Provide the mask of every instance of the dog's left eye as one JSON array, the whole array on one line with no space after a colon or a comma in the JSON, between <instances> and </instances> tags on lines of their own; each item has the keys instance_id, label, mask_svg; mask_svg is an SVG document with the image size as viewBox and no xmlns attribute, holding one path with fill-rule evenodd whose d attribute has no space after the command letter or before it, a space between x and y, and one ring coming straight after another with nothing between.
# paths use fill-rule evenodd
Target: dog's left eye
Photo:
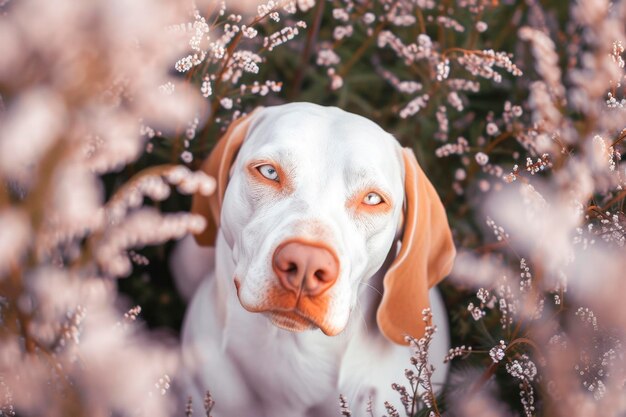
<instances>
[{"instance_id":1,"label":"dog's left eye","mask_svg":"<svg viewBox=\"0 0 626 417\"><path fill-rule=\"evenodd\" d=\"M373 206L381 204L383 200L382 196L375 192L370 192L364 197L363 202L364 204Z\"/></svg>"},{"instance_id":2,"label":"dog's left eye","mask_svg":"<svg viewBox=\"0 0 626 417\"><path fill-rule=\"evenodd\" d=\"M261 174L264 177L271 180L278 182L279 180L278 174L277 170L271 165L268 164L257 167L257 169Z\"/></svg>"}]
</instances>

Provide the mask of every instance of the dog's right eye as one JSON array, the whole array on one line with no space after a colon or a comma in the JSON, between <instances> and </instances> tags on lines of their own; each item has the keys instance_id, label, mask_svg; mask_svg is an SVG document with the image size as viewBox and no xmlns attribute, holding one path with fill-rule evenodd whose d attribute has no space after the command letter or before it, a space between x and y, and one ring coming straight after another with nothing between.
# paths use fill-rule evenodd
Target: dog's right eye
<instances>
[{"instance_id":1,"label":"dog's right eye","mask_svg":"<svg viewBox=\"0 0 626 417\"><path fill-rule=\"evenodd\" d=\"M381 195L375 192L369 192L363 199L363 203L369 206L375 206L380 204L384 202L384 201Z\"/></svg>"},{"instance_id":2,"label":"dog's right eye","mask_svg":"<svg viewBox=\"0 0 626 417\"><path fill-rule=\"evenodd\" d=\"M278 172L277 171L272 165L266 164L256 167L256 168L262 176L270 180L274 181L279 182Z\"/></svg>"}]
</instances>

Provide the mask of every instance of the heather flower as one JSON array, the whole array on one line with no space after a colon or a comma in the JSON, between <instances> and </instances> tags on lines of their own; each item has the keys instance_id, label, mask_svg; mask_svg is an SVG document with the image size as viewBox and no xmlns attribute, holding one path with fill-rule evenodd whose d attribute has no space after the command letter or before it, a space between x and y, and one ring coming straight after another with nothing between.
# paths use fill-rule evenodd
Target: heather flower
<instances>
[{"instance_id":1,"label":"heather flower","mask_svg":"<svg viewBox=\"0 0 626 417\"><path fill-rule=\"evenodd\" d=\"M435 153L437 157L443 157L455 154L461 155L465 153L469 150L469 144L466 138L462 137L457 137L457 144L446 144L436 149Z\"/></svg>"},{"instance_id":2,"label":"heather flower","mask_svg":"<svg viewBox=\"0 0 626 417\"><path fill-rule=\"evenodd\" d=\"M494 70L494 66L501 68L515 76L521 76L522 72L513 63L508 54L501 52L496 52L492 50L485 50L473 53L469 53L458 58L457 61L468 71L473 75L482 77L487 79L491 79L498 83L502 81L502 76Z\"/></svg>"},{"instance_id":3,"label":"heather flower","mask_svg":"<svg viewBox=\"0 0 626 417\"><path fill-rule=\"evenodd\" d=\"M465 29L459 22L454 19L447 16L438 16L437 21L440 24L447 28L451 28L457 32L461 32L461 33L465 31Z\"/></svg>"},{"instance_id":4,"label":"heather flower","mask_svg":"<svg viewBox=\"0 0 626 417\"><path fill-rule=\"evenodd\" d=\"M415 115L420 109L425 107L429 99L429 94L425 94L415 98L408 103L400 112L400 118L406 118Z\"/></svg>"},{"instance_id":5,"label":"heather flower","mask_svg":"<svg viewBox=\"0 0 626 417\"><path fill-rule=\"evenodd\" d=\"M519 30L519 35L522 40L530 41L532 45L533 54L535 58L535 68L544 81L550 92L554 97L556 101L562 100L564 93L564 88L561 82L561 72L558 63L559 59L555 50L555 46L552 40L545 33L540 30L527 27L524 27Z\"/></svg>"},{"instance_id":6,"label":"heather flower","mask_svg":"<svg viewBox=\"0 0 626 417\"><path fill-rule=\"evenodd\" d=\"M460 112L464 109L464 106L462 101L460 97L457 92L453 91L448 94L447 99L447 100L451 107Z\"/></svg>"},{"instance_id":7,"label":"heather flower","mask_svg":"<svg viewBox=\"0 0 626 417\"><path fill-rule=\"evenodd\" d=\"M468 355L472 353L472 348L471 346L467 347L463 344L462 346L451 348L448 353L445 357L444 359L444 363L446 363L454 359L455 358Z\"/></svg>"},{"instance_id":8,"label":"heather flower","mask_svg":"<svg viewBox=\"0 0 626 417\"><path fill-rule=\"evenodd\" d=\"M285 27L279 31L272 34L264 39L263 46L271 51L276 47L292 39L299 34L299 28L306 28L306 23L303 21L299 21L293 26L289 26ZM258 68L256 71L250 71L253 72L258 72Z\"/></svg>"},{"instance_id":9,"label":"heather flower","mask_svg":"<svg viewBox=\"0 0 626 417\"><path fill-rule=\"evenodd\" d=\"M477 321L479 320L486 314L484 310L480 309L479 307L475 307L473 303L469 303L467 310L470 311L471 314L474 320Z\"/></svg>"},{"instance_id":10,"label":"heather flower","mask_svg":"<svg viewBox=\"0 0 626 417\"><path fill-rule=\"evenodd\" d=\"M486 154L482 152L478 152L475 156L475 159L478 164L482 166L486 165L489 160L489 158Z\"/></svg>"},{"instance_id":11,"label":"heather flower","mask_svg":"<svg viewBox=\"0 0 626 417\"><path fill-rule=\"evenodd\" d=\"M481 33L486 31L488 27L488 25L483 21L478 21L475 26L476 30Z\"/></svg>"},{"instance_id":12,"label":"heather flower","mask_svg":"<svg viewBox=\"0 0 626 417\"><path fill-rule=\"evenodd\" d=\"M340 407L341 415L344 416L348 416L348 417L352 415L352 413L349 407L346 399L344 395L339 395Z\"/></svg>"},{"instance_id":13,"label":"heather flower","mask_svg":"<svg viewBox=\"0 0 626 417\"><path fill-rule=\"evenodd\" d=\"M486 221L487 226L491 228L498 241L500 241L505 240L509 238L509 234L505 232L502 226L498 226L492 219L488 217Z\"/></svg>"},{"instance_id":14,"label":"heather flower","mask_svg":"<svg viewBox=\"0 0 626 417\"><path fill-rule=\"evenodd\" d=\"M494 363L497 363L501 361L505 356L505 352L507 347L503 340L500 340L499 344L490 349L489 354L490 357Z\"/></svg>"},{"instance_id":15,"label":"heather flower","mask_svg":"<svg viewBox=\"0 0 626 417\"><path fill-rule=\"evenodd\" d=\"M318 51L316 63L320 66L331 66L339 64L341 58L331 49L327 47Z\"/></svg>"},{"instance_id":16,"label":"heather flower","mask_svg":"<svg viewBox=\"0 0 626 417\"><path fill-rule=\"evenodd\" d=\"M487 134L491 136L494 136L499 133L499 130L496 124L492 122L491 122L487 124L486 129Z\"/></svg>"}]
</instances>

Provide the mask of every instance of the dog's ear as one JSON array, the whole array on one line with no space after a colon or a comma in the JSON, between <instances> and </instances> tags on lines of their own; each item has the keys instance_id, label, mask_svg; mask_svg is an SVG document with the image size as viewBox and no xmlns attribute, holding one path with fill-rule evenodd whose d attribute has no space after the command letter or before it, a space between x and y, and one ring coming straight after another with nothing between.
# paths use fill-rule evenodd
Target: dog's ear
<instances>
[{"instance_id":1,"label":"dog's ear","mask_svg":"<svg viewBox=\"0 0 626 417\"><path fill-rule=\"evenodd\" d=\"M405 169L405 198L404 227L400 252L386 273L383 283L384 287L383 298L377 313L377 322L382 333L391 341L406 345L405 336L409 335L418 338L424 335L426 323L422 321L422 311L430 306L428 290L450 273L456 252L453 242L444 207L433 186L425 175L418 163L411 149L405 148L402 152Z\"/></svg>"},{"instance_id":2,"label":"dog's ear","mask_svg":"<svg viewBox=\"0 0 626 417\"><path fill-rule=\"evenodd\" d=\"M257 108L252 112L232 122L225 133L216 144L208 157L204 162L201 168L204 172L215 179L217 184L215 192L209 196L204 196L198 193L193 196L191 212L196 214L200 214L207 220L207 225L203 232L194 235L196 242L202 246L214 246L219 226L222 203L228 182L230 169L245 138L253 115L258 114L262 108Z\"/></svg>"}]
</instances>

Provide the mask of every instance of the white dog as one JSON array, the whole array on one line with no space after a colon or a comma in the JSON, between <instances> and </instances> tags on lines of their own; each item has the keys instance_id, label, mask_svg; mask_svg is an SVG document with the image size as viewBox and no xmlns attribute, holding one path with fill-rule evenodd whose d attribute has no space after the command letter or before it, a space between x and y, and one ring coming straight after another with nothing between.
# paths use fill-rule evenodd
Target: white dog
<instances>
[{"instance_id":1,"label":"white dog","mask_svg":"<svg viewBox=\"0 0 626 417\"><path fill-rule=\"evenodd\" d=\"M192 211L203 214L210 225L195 239L202 246L216 246L212 253L188 242L179 249L173 269L180 280L203 276L187 312L182 339L185 393L192 396L199 416L204 392L209 389L216 401L214 417L266 417L338 416L338 395L344 393L353 409L364 415L366 400L371 397L379 416L385 399L402 409L392 382L404 383L404 369L410 367L405 335L420 337L424 332L421 310L431 306L438 330L430 351L432 363L439 365L432 382L442 384L446 373L442 360L449 347L446 314L438 294L430 289L450 272L455 252L443 205L409 149L402 149L393 137L368 119L334 108L301 103L259 109L232 124L202 168L217 180L217 192L210 197L194 196Z\"/></svg>"}]
</instances>

